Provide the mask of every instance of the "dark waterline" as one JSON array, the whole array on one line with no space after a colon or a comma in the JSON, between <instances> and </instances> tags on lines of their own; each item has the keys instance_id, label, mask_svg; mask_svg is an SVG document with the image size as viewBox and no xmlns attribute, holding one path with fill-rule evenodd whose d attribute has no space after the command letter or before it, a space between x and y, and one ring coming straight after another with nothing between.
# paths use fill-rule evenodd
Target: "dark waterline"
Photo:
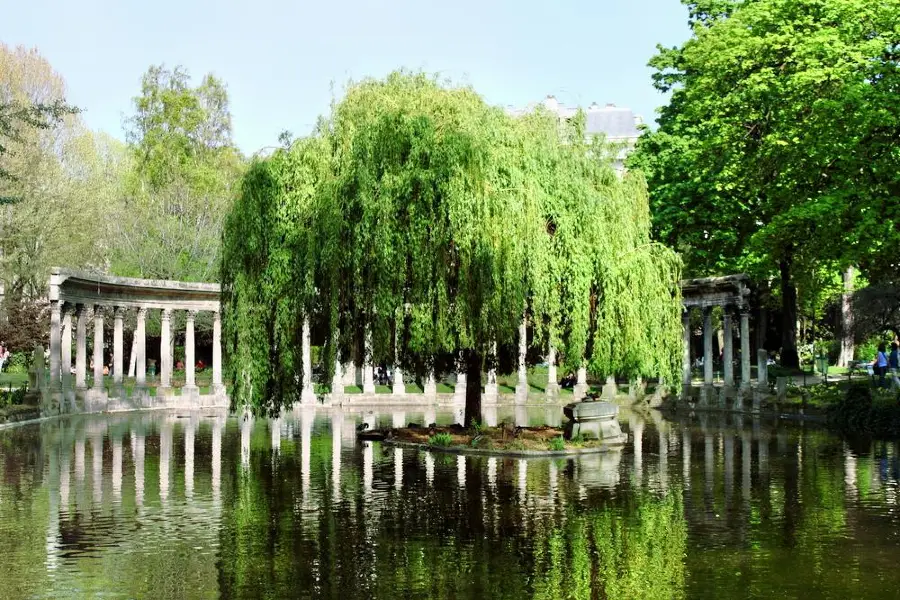
<instances>
[{"instance_id":1,"label":"dark waterline","mask_svg":"<svg viewBox=\"0 0 900 600\"><path fill-rule=\"evenodd\" d=\"M0 598L131 597L135 598L292 597L356 599L373 598L891 598L900 596L898 481L898 444L891 442L847 443L823 431L794 424L711 417L685 424L664 422L657 414L622 413L621 420L634 441L620 452L567 460L466 458L357 442L355 426L370 414L305 409L273 422L212 415L140 414L65 419L0 431ZM385 411L374 417L382 423L422 422L423 414L406 409L404 413ZM531 422L559 421L559 408L534 407L528 415ZM438 413L438 421L452 422L454 415ZM494 418L512 417L502 408Z\"/></svg>"}]
</instances>

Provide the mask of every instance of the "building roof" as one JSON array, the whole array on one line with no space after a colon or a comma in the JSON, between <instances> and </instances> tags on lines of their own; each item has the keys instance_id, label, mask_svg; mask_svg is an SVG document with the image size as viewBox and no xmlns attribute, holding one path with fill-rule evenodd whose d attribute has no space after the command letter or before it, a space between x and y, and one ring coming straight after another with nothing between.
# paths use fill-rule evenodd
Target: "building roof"
<instances>
[{"instance_id":1,"label":"building roof","mask_svg":"<svg viewBox=\"0 0 900 600\"><path fill-rule=\"evenodd\" d=\"M638 127L643 122L640 116L634 114L631 109L610 104L603 106L594 103L584 109L586 120L586 134L603 134L610 140L636 139L640 134ZM570 107L561 103L552 96L548 96L544 101L530 103L524 108L508 108L507 113L513 116L520 116L534 111L539 105L556 114L562 119L568 119L576 115L580 107Z\"/></svg>"}]
</instances>

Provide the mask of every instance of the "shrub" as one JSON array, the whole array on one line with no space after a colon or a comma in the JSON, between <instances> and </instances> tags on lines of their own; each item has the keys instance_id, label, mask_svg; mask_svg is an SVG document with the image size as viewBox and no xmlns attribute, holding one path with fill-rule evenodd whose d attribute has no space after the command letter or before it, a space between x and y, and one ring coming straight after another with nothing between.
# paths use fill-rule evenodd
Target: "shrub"
<instances>
[{"instance_id":1,"label":"shrub","mask_svg":"<svg viewBox=\"0 0 900 600\"><path fill-rule=\"evenodd\" d=\"M24 405L25 396L27 391L25 387L9 390L0 390L0 408L13 405Z\"/></svg>"},{"instance_id":2,"label":"shrub","mask_svg":"<svg viewBox=\"0 0 900 600\"><path fill-rule=\"evenodd\" d=\"M445 432L440 432L442 433L437 433L429 437L428 444L432 446L445 447L449 447L452 443L452 438L450 434Z\"/></svg>"},{"instance_id":3,"label":"shrub","mask_svg":"<svg viewBox=\"0 0 900 600\"><path fill-rule=\"evenodd\" d=\"M15 373L20 374L28 372L28 361L29 357L27 353L23 352L16 352L11 354L6 367L6 371L9 373Z\"/></svg>"},{"instance_id":4,"label":"shrub","mask_svg":"<svg viewBox=\"0 0 900 600\"><path fill-rule=\"evenodd\" d=\"M897 392L880 389L873 389L868 383L856 383L848 387L846 394L837 402L830 405L827 412L829 424L837 429L846 433L891 437L900 435L900 396Z\"/></svg>"},{"instance_id":5,"label":"shrub","mask_svg":"<svg viewBox=\"0 0 900 600\"><path fill-rule=\"evenodd\" d=\"M481 435L484 429L484 425L474 418L471 421L470 427L476 436Z\"/></svg>"},{"instance_id":6,"label":"shrub","mask_svg":"<svg viewBox=\"0 0 900 600\"><path fill-rule=\"evenodd\" d=\"M562 436L557 437L553 438L549 441L548 447L550 451L561 451L565 450L565 442Z\"/></svg>"},{"instance_id":7,"label":"shrub","mask_svg":"<svg viewBox=\"0 0 900 600\"><path fill-rule=\"evenodd\" d=\"M871 362L876 356L878 344L884 341L881 336L875 336L858 345L856 349L856 360Z\"/></svg>"}]
</instances>

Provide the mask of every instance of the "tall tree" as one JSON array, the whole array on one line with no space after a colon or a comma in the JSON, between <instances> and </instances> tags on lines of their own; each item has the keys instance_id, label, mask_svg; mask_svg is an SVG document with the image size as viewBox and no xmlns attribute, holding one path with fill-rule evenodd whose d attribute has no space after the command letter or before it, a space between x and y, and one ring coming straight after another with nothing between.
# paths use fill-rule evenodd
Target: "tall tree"
<instances>
[{"instance_id":1,"label":"tall tree","mask_svg":"<svg viewBox=\"0 0 900 600\"><path fill-rule=\"evenodd\" d=\"M64 102L65 83L37 51L0 45L0 107L19 107L0 112L0 196L15 200L4 207L0 221L0 276L7 298L14 301L44 296L50 266L84 267L102 267L104 211L113 198L118 147L114 141L87 131Z\"/></svg>"},{"instance_id":2,"label":"tall tree","mask_svg":"<svg viewBox=\"0 0 900 600\"><path fill-rule=\"evenodd\" d=\"M658 130L644 134L630 163L648 174L655 227L661 236L684 254L689 272L705 273L742 268L764 279L777 274L782 304L782 362L796 367L797 270L826 259L845 264L876 262L886 240L900 241L897 224L900 184L896 168L896 141L900 128L900 106L896 101L900 47L900 0L873 3L865 0L719 0L703 2L682 1L688 7L694 35L679 48L661 48L651 62L656 88L673 94L661 111Z\"/></svg>"},{"instance_id":3,"label":"tall tree","mask_svg":"<svg viewBox=\"0 0 900 600\"><path fill-rule=\"evenodd\" d=\"M222 222L231 205L234 186L242 170L242 159L231 139L231 121L227 92L223 83L211 75L206 75L198 86L192 86L188 73L179 67L172 70L153 65L144 75L140 95L134 99L135 113L128 121L127 138L132 152L130 173L125 182L124 197L112 222L114 243L111 269L119 274L145 277L190 280L208 280L216 277Z\"/></svg>"},{"instance_id":4,"label":"tall tree","mask_svg":"<svg viewBox=\"0 0 900 600\"><path fill-rule=\"evenodd\" d=\"M546 112L515 120L487 104L470 89L441 86L423 74L394 73L384 81L366 81L352 86L311 138L299 141L252 166L226 224L222 267L225 343L235 402L272 409L297 398L300 321L309 317L328 334L324 365L333 366L336 352L347 358L368 331L373 343L370 358L419 372L450 367L458 356L467 375L466 422L480 418L482 370L497 365L498 349L513 346L524 313L536 327L535 344L556 347L571 368L587 365L594 373L675 377L680 349L680 262L671 251L652 242L646 186L639 175L618 179L599 146L589 147L579 126L563 126Z\"/></svg>"}]
</instances>

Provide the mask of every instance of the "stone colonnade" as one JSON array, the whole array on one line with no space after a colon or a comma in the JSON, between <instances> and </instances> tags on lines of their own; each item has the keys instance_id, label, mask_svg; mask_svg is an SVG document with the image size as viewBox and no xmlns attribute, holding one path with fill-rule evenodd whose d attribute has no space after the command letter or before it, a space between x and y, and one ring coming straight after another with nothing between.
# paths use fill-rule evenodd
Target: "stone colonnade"
<instances>
[{"instance_id":1,"label":"stone colonnade","mask_svg":"<svg viewBox=\"0 0 900 600\"><path fill-rule=\"evenodd\" d=\"M49 296L51 313L49 390L44 390L44 409L48 414L80 410L91 411L159 407L177 404L192 406L223 406L227 403L222 377L221 330L219 306L219 286L214 284L148 280L106 276L54 269L51 275ZM200 395L195 376L195 318L200 311L213 314L212 386L209 394ZM159 311L161 327L160 362L159 380L155 396L150 397L147 379L146 322L149 311ZM174 362L172 317L177 311L185 314L185 383L178 395L172 385ZM124 388L124 322L128 308L136 311L134 332L135 387L129 395ZM104 320L108 317L114 319L112 347L112 391L107 392L105 365ZM90 328L93 336L93 380L90 389L87 384L87 336ZM74 379L72 375L72 343L73 325L75 333Z\"/></svg>"},{"instance_id":2,"label":"stone colonnade","mask_svg":"<svg viewBox=\"0 0 900 600\"><path fill-rule=\"evenodd\" d=\"M741 409L744 398L752 391L751 373L749 279L746 275L732 275L725 277L695 279L682 282L684 308L682 322L684 339L682 373L683 395L690 398L692 385L691 312L698 309L702 316L703 348L703 384L700 391L699 404L706 407L717 401L720 407L725 407L729 399L734 399L733 409ZM712 311L717 306L723 310L723 338L722 353L724 386L717 392L714 386L714 365ZM739 330L740 350L740 386L735 386L734 357L735 329ZM767 384L766 358L764 350L759 355L757 388L765 388ZM759 399L756 395L753 402L756 407Z\"/></svg>"},{"instance_id":3,"label":"stone colonnade","mask_svg":"<svg viewBox=\"0 0 900 600\"><path fill-rule=\"evenodd\" d=\"M336 361L330 394L326 395L325 402L336 404L346 400L345 386L356 385L361 388L363 395L375 395L374 366L371 361L371 333L364 337L364 353L360 363ZM515 403L524 403L528 400L529 389L526 364L527 342L527 320L523 318L519 331L517 381L515 391ZM304 324L301 350L304 387L301 392L301 403L310 404L317 402L309 375L312 370L308 319ZM551 347L546 356L548 367L548 384L545 394L550 398L556 397L560 389L557 379L556 350ZM496 370L489 368L484 377L483 402L490 404L498 402L500 396ZM408 397L403 373L396 361L393 366L391 392L382 396L400 400ZM465 401L467 382L465 370L459 367L456 372L456 381L451 396L453 401L461 403ZM436 399L438 395L436 374L432 368L423 383L423 391L421 395L430 400ZM586 368L580 368L578 372L578 378L574 390L575 398L584 397L588 389ZM497 351L495 343L493 352Z\"/></svg>"}]
</instances>

